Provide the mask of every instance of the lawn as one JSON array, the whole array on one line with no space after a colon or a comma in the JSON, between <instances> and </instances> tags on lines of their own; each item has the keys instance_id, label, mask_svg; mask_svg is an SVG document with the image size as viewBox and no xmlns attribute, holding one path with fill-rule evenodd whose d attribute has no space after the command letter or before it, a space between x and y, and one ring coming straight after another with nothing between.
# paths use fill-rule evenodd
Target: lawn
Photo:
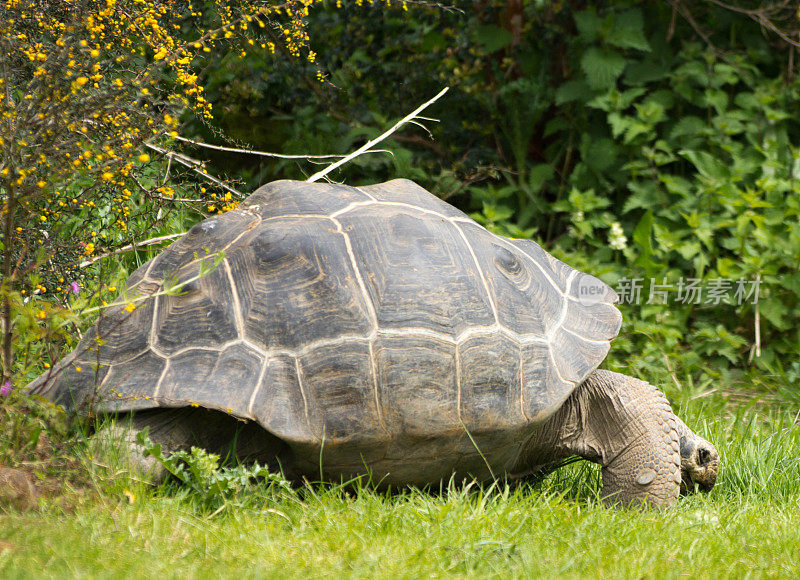
<instances>
[{"instance_id":1,"label":"lawn","mask_svg":"<svg viewBox=\"0 0 800 580\"><path fill-rule=\"evenodd\" d=\"M451 485L432 492L413 490L390 495L364 488L350 489L327 485L292 490L264 482L252 482L236 494L210 499L173 482L154 489L130 476L118 462L84 458L82 465L90 469L83 485L62 485L58 497L41 498L39 510L0 514L0 577L212 577L240 575L251 577L347 576L352 577L640 577L798 577L800 570L800 431L789 406L752 402L746 407L712 397L681 403L688 424L717 444L724 464L716 488L709 494L684 497L676 508L662 512L607 509L598 500L599 472L585 462L570 465L542 481L510 488L506 486Z\"/></svg>"}]
</instances>

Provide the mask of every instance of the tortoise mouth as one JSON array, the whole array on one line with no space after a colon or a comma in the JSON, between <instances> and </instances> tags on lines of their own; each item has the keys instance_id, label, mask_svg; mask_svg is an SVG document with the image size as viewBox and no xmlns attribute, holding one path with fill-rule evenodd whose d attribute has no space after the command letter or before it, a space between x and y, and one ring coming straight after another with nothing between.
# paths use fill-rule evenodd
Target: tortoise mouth
<instances>
[{"instance_id":1,"label":"tortoise mouth","mask_svg":"<svg viewBox=\"0 0 800 580\"><path fill-rule=\"evenodd\" d=\"M706 493L710 492L715 485L718 472L718 464L694 470L683 469L682 472L680 495L686 495L696 490Z\"/></svg>"}]
</instances>

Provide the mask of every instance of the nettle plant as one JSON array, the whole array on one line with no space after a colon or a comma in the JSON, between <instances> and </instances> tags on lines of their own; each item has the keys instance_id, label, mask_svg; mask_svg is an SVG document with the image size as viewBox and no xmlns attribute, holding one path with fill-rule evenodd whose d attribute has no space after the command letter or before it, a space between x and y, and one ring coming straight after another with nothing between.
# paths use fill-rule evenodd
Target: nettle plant
<instances>
[{"instance_id":1,"label":"nettle plant","mask_svg":"<svg viewBox=\"0 0 800 580\"><path fill-rule=\"evenodd\" d=\"M570 219L570 234L555 241L567 253L589 253L595 270L618 289L630 288L630 279L639 279L643 286L639 303L625 307L635 345L619 340L620 355L645 352L645 357L683 351L682 363L702 367L713 374L733 365L743 368L749 364L786 376L786 356L800 352L800 331L794 322L800 317L800 118L798 82L774 68L775 60L757 41L750 53L731 51L724 53L700 42L668 40L661 30L647 34L640 9L601 15L592 10L574 14L579 37L573 46L574 76L555 91L555 100L566 114L552 121L551 131L571 134L578 145L579 160L570 175L571 193L551 206ZM687 296L686 285L691 279L700 289L700 296ZM718 300L712 288L727 289ZM647 349L661 348L661 352L646 354Z\"/></svg>"},{"instance_id":2,"label":"nettle plant","mask_svg":"<svg viewBox=\"0 0 800 580\"><path fill-rule=\"evenodd\" d=\"M79 0L71 2L9 0L0 5L0 203L2 271L0 303L2 369L0 384L8 382L16 372L24 382L27 363L46 353L45 346L70 339L65 327L81 323L69 305L85 284L101 287L94 300L100 306L116 292L116 281L106 279L102 286L95 281L99 270L85 268L101 255L112 253L170 225L236 207L236 191L209 175L201 162L171 152L181 115L193 114L202 120L212 117L212 110L196 71L212 55L232 53L243 59L249 46L267 46L267 31L287 57L314 61L304 20L315 0L291 0L271 5L253 1L191 3L174 0ZM171 167L186 165L193 179ZM151 155L165 154L165 161L151 161Z\"/></svg>"}]
</instances>

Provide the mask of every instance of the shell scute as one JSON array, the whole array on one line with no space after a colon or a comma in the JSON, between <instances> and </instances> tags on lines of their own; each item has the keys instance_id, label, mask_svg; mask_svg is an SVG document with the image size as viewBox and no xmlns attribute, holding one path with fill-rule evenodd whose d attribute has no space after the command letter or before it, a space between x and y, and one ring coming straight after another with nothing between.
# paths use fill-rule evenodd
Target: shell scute
<instances>
[{"instance_id":1,"label":"shell scute","mask_svg":"<svg viewBox=\"0 0 800 580\"><path fill-rule=\"evenodd\" d=\"M159 399L163 402L173 404L196 404L204 407L224 410L231 409L239 416L247 416L246 410L253 392L257 385L263 363L263 355L243 343L234 343L218 350L192 349L176 355L170 359L169 369L163 379L158 394Z\"/></svg>"},{"instance_id":2,"label":"shell scute","mask_svg":"<svg viewBox=\"0 0 800 580\"><path fill-rule=\"evenodd\" d=\"M510 340L498 340L493 335L471 337L459 345L459 370L461 398L461 418L472 435L503 432L525 422L522 412L522 386L520 347Z\"/></svg>"},{"instance_id":3,"label":"shell scute","mask_svg":"<svg viewBox=\"0 0 800 580\"><path fill-rule=\"evenodd\" d=\"M462 430L458 415L455 353L451 344L427 336L381 336L375 341L374 350L379 382L379 398L384 411L383 420L388 430L402 440L424 439L430 437L432 433L457 432Z\"/></svg>"},{"instance_id":4,"label":"shell scute","mask_svg":"<svg viewBox=\"0 0 800 580\"><path fill-rule=\"evenodd\" d=\"M359 187L359 191L369 195L378 201L382 202L402 204L438 213L448 218L456 218L469 220L468 215L433 195L412 181L405 179L396 179L383 183Z\"/></svg>"},{"instance_id":5,"label":"shell scute","mask_svg":"<svg viewBox=\"0 0 800 580\"><path fill-rule=\"evenodd\" d=\"M352 203L370 201L370 197L354 188L336 184L309 183L288 181L277 181L263 186L254 192L239 206L241 210L255 213L263 219L267 219L289 215L327 215L343 209ZM286 195L287 190L291 190L294 194Z\"/></svg>"},{"instance_id":6,"label":"shell scute","mask_svg":"<svg viewBox=\"0 0 800 580\"><path fill-rule=\"evenodd\" d=\"M213 271L201 276L199 262L194 262L182 269L176 278L177 284L183 284L178 294L159 295L156 302L152 346L168 356L188 346L214 348L239 337L236 325L235 303L224 268L218 265ZM126 327L132 326L129 322Z\"/></svg>"},{"instance_id":7,"label":"shell scute","mask_svg":"<svg viewBox=\"0 0 800 580\"><path fill-rule=\"evenodd\" d=\"M372 327L368 306L358 283L343 236L335 230L328 219L286 218L263 223L246 246L229 253L231 276L235 282L246 339L267 349L299 349L313 342L345 335L367 335Z\"/></svg>"},{"instance_id":8,"label":"shell scute","mask_svg":"<svg viewBox=\"0 0 800 580\"><path fill-rule=\"evenodd\" d=\"M494 323L492 309L471 255L456 225L401 207L365 206L339 217L352 245L370 302L374 305L379 328L423 328L455 336L469 327Z\"/></svg>"},{"instance_id":9,"label":"shell scute","mask_svg":"<svg viewBox=\"0 0 800 580\"><path fill-rule=\"evenodd\" d=\"M490 233L476 224L465 224L461 226L469 240L483 273L496 308L499 323L518 333L544 337L550 328L554 326L559 318L564 299L560 291L548 278L553 273L544 271L533 263L531 258L505 239Z\"/></svg>"},{"instance_id":10,"label":"shell scute","mask_svg":"<svg viewBox=\"0 0 800 580\"><path fill-rule=\"evenodd\" d=\"M320 346L299 357L298 364L301 374L302 387L306 396L312 428L318 437L333 445L343 440L358 441L373 441L380 438L380 424L375 419L377 415L375 388L369 342L365 340L353 340L341 344ZM330 364L331 359L338 361L335 366Z\"/></svg>"}]
</instances>

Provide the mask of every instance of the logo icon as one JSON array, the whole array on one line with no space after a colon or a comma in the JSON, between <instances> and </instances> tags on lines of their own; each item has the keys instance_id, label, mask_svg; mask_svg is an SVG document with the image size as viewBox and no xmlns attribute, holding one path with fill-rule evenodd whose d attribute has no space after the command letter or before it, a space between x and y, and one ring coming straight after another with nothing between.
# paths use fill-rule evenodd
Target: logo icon
<instances>
[{"instance_id":1,"label":"logo icon","mask_svg":"<svg viewBox=\"0 0 800 580\"><path fill-rule=\"evenodd\" d=\"M573 284L573 291L577 298L578 302L585 304L593 304L605 301L609 301L609 287L602 281L592 276L583 274L579 276L577 281Z\"/></svg>"}]
</instances>

